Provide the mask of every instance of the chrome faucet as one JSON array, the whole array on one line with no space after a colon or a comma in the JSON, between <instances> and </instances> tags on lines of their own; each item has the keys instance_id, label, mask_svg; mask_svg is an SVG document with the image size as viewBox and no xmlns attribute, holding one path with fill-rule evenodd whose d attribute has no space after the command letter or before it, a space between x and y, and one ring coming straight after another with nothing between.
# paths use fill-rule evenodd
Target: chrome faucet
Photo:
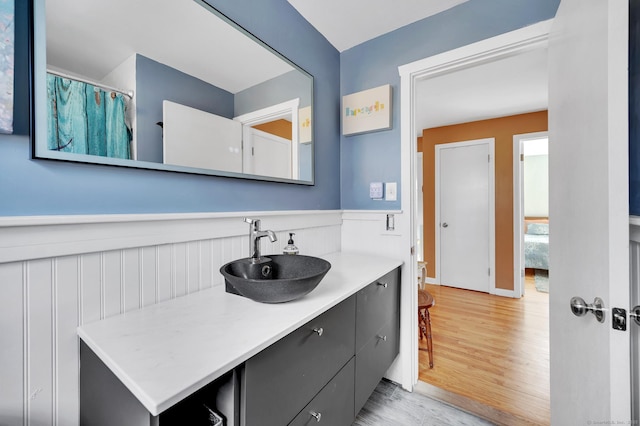
<instances>
[{"instance_id":1,"label":"chrome faucet","mask_svg":"<svg viewBox=\"0 0 640 426\"><path fill-rule=\"evenodd\" d=\"M245 216L244 221L250 224L250 230L249 234L250 244L250 257L252 261L256 262L260 259L261 255L260 250L260 239L263 237L268 236L271 242L277 241L277 238L274 232L270 230L261 231L260 228L261 221L256 219L246 218Z\"/></svg>"}]
</instances>

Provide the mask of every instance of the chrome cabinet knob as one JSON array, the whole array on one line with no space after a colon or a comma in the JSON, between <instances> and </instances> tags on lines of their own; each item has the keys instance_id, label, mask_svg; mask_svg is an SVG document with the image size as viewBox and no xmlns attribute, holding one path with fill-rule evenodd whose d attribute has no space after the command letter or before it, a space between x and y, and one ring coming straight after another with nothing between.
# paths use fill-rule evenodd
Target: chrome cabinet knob
<instances>
[{"instance_id":1,"label":"chrome cabinet knob","mask_svg":"<svg viewBox=\"0 0 640 426\"><path fill-rule=\"evenodd\" d=\"M442 227L445 228L447 228L449 226L448 223L444 222L443 224L442 222Z\"/></svg>"},{"instance_id":2,"label":"chrome cabinet knob","mask_svg":"<svg viewBox=\"0 0 640 426\"><path fill-rule=\"evenodd\" d=\"M383 287L383 288L387 288L388 287L388 283L384 282L377 282L377 285Z\"/></svg>"},{"instance_id":3,"label":"chrome cabinet knob","mask_svg":"<svg viewBox=\"0 0 640 426\"><path fill-rule=\"evenodd\" d=\"M377 337L378 339L386 342L387 340L387 336L378 335Z\"/></svg>"},{"instance_id":4,"label":"chrome cabinet knob","mask_svg":"<svg viewBox=\"0 0 640 426\"><path fill-rule=\"evenodd\" d=\"M313 328L313 332L315 332L318 336L322 336L323 332L323 328L321 327L315 327L317 328Z\"/></svg>"},{"instance_id":5,"label":"chrome cabinet knob","mask_svg":"<svg viewBox=\"0 0 640 426\"><path fill-rule=\"evenodd\" d=\"M311 410L310 415L315 418L317 422L320 422L322 417L321 413L312 411Z\"/></svg>"}]
</instances>

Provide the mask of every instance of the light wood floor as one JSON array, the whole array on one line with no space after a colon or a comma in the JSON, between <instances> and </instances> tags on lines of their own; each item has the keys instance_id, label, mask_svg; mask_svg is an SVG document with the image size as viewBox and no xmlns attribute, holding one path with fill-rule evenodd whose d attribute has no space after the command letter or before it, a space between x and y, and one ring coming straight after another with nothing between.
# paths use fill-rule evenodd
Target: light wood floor
<instances>
[{"instance_id":1,"label":"light wood floor","mask_svg":"<svg viewBox=\"0 0 640 426\"><path fill-rule=\"evenodd\" d=\"M526 279L525 297L516 299L442 286L427 285L426 289L433 295L436 303L431 309L434 358L434 369L429 369L427 351L419 351L419 380L428 384L423 387L422 392L460 406L464 409L481 415L499 424L548 425L550 421L549 396L549 345L548 294L536 291L533 277L528 275ZM422 340L419 347L426 348L426 340ZM477 406L488 406L483 410Z\"/></svg>"}]
</instances>

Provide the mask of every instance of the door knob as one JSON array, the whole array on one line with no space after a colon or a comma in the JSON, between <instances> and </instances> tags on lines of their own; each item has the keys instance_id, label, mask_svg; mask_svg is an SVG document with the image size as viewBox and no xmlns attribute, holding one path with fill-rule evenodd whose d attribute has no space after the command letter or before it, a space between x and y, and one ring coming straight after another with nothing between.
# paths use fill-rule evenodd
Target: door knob
<instances>
[{"instance_id":1,"label":"door knob","mask_svg":"<svg viewBox=\"0 0 640 426\"><path fill-rule=\"evenodd\" d=\"M604 303L602 299L598 297L595 298L593 304L589 304L585 302L583 298L579 297L572 297L570 303L571 310L573 314L579 317L586 315L589 312L593 313L599 323L604 323L605 320Z\"/></svg>"},{"instance_id":2,"label":"door knob","mask_svg":"<svg viewBox=\"0 0 640 426\"><path fill-rule=\"evenodd\" d=\"M448 223L444 222L442 225L443 228L447 228L448 227Z\"/></svg>"}]
</instances>

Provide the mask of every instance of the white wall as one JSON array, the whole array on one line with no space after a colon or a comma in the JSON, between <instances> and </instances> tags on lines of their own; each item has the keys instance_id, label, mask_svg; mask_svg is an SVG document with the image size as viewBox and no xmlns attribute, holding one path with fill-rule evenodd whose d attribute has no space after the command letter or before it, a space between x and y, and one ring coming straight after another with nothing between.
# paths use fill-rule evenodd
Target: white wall
<instances>
[{"instance_id":1,"label":"white wall","mask_svg":"<svg viewBox=\"0 0 640 426\"><path fill-rule=\"evenodd\" d=\"M300 212L257 212L214 214L132 215L0 218L0 359L0 425L77 425L79 421L79 342L76 332L77 326L222 284L223 280L218 271L225 262L249 255L248 225L240 219L245 216L262 219L262 228L276 231L279 240L273 244L263 239L263 253L280 253L286 244L288 231L296 232L296 243L302 254L322 255L341 250L341 212L332 211Z\"/></svg>"},{"instance_id":2,"label":"white wall","mask_svg":"<svg viewBox=\"0 0 640 426\"><path fill-rule=\"evenodd\" d=\"M130 126L132 131L131 150L132 158L137 160L137 143L136 98L137 94L136 77L136 58L137 54L133 54L124 61L109 73L101 80L103 84L123 90L132 92L133 96L127 101L126 118L127 122Z\"/></svg>"},{"instance_id":3,"label":"white wall","mask_svg":"<svg viewBox=\"0 0 640 426\"><path fill-rule=\"evenodd\" d=\"M524 213L526 217L549 217L549 180L548 155L525 155L524 160Z\"/></svg>"}]
</instances>

